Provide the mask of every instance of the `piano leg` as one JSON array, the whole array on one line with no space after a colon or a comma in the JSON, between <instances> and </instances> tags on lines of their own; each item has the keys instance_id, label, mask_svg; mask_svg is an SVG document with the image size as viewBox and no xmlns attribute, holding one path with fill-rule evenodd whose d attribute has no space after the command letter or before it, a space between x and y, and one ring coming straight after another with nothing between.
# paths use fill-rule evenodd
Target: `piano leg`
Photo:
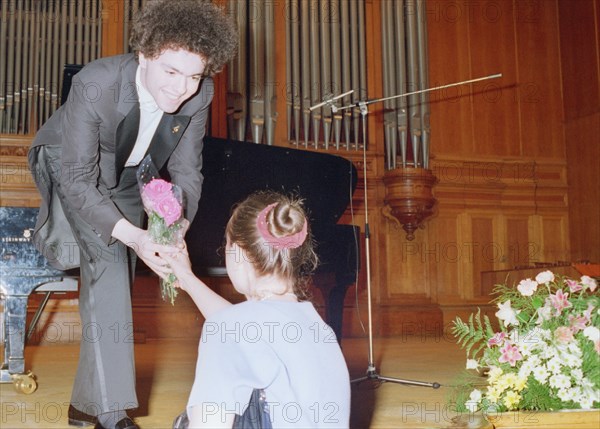
<instances>
[{"instance_id":1,"label":"piano leg","mask_svg":"<svg viewBox=\"0 0 600 429\"><path fill-rule=\"evenodd\" d=\"M6 367L8 374L18 374L24 372L24 350L25 328L28 296L21 296L9 295L5 297L4 320L4 336L5 340L4 355L4 362L2 368L3 382L4 380L4 370Z\"/></svg>"},{"instance_id":2,"label":"piano leg","mask_svg":"<svg viewBox=\"0 0 600 429\"><path fill-rule=\"evenodd\" d=\"M344 302L347 289L352 283L354 280L349 281L345 278L340 278L340 276L336 276L336 286L331 289L327 297L326 314L326 321L335 333L338 342L341 346L343 324L343 318Z\"/></svg>"},{"instance_id":3,"label":"piano leg","mask_svg":"<svg viewBox=\"0 0 600 429\"><path fill-rule=\"evenodd\" d=\"M4 335L4 351L3 362L0 368L0 383L14 383L16 389L25 394L33 393L38 387L32 372L25 372L25 361L24 354L28 298L32 291L40 285L56 280L56 277L49 278L45 277L20 277L18 278L3 278L3 287L8 291L4 297L4 305L3 314L4 322L2 327Z\"/></svg>"},{"instance_id":4,"label":"piano leg","mask_svg":"<svg viewBox=\"0 0 600 429\"><path fill-rule=\"evenodd\" d=\"M37 387L37 383L32 373L24 373L24 345L26 313L28 296L5 296L4 319L4 357L4 361L0 370L0 383L13 383L17 391L28 394L33 393Z\"/></svg>"}]
</instances>

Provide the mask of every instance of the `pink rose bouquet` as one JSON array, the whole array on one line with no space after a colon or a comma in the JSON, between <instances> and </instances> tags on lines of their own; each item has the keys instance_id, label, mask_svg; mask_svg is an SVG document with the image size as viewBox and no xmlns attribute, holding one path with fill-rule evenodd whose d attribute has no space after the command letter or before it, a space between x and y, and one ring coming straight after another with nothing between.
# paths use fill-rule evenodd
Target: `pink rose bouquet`
<instances>
[{"instance_id":1,"label":"pink rose bouquet","mask_svg":"<svg viewBox=\"0 0 600 429\"><path fill-rule=\"evenodd\" d=\"M154 243L169 245L175 245L183 241L183 229L182 225L183 215L182 193L179 187L159 178L150 158L146 157L138 169L138 180L140 188L142 201L145 210L148 215L148 232ZM161 293L163 300L169 300L173 305L178 292L174 285L178 279L171 273L166 280L160 279Z\"/></svg>"},{"instance_id":2,"label":"pink rose bouquet","mask_svg":"<svg viewBox=\"0 0 600 429\"><path fill-rule=\"evenodd\" d=\"M533 279L524 279L514 286L497 285L494 291L496 297L493 301L498 310L495 315L498 320L492 322L489 317L480 313L472 314L466 323L459 318L454 321L452 332L467 353L467 369L480 370L479 374L470 376L466 375L455 392L457 411L474 412L480 410L487 414L516 410L530 410L551 411L563 409L583 409L600 408L600 300L595 279L585 275L577 280L559 276L550 271L543 271Z\"/></svg>"}]
</instances>

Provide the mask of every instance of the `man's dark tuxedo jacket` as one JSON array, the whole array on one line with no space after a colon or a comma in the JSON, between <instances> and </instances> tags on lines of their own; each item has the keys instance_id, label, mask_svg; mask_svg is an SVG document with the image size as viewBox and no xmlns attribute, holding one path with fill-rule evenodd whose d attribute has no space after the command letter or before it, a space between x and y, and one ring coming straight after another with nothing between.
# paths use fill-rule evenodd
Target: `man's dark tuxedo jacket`
<instances>
[{"instance_id":1,"label":"man's dark tuxedo jacket","mask_svg":"<svg viewBox=\"0 0 600 429\"><path fill-rule=\"evenodd\" d=\"M45 168L38 160L38 148L45 145L62 146L62 170L60 174L60 185L68 203L94 230L101 240L108 244L115 240L110 236L117 221L124 217L109 195L118 184L121 171L137 137L139 118L139 102L135 79L138 62L132 53L97 60L88 64L74 76L68 99L39 130L29 152L29 163L43 200L37 225L35 239L36 243L44 243L53 233L55 222L47 222L51 209L52 185L39 170ZM196 214L203 178L201 173L203 139L214 88L212 79L206 78L202 83L198 93L184 103L176 114L164 114L152 141L149 151L153 153L153 160L159 169L166 163L171 181L182 188L185 200L185 217L191 221Z\"/></svg>"}]
</instances>

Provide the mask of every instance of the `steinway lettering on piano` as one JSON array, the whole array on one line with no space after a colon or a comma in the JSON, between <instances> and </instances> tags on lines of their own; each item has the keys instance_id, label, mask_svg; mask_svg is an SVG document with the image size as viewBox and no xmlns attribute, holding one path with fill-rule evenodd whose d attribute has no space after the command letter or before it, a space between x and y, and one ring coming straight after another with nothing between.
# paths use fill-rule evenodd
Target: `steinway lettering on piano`
<instances>
[{"instance_id":1,"label":"steinway lettering on piano","mask_svg":"<svg viewBox=\"0 0 600 429\"><path fill-rule=\"evenodd\" d=\"M23 231L23 235L19 237L2 237L0 241L4 243L9 243L20 242L18 243L27 242L31 242L31 236L32 230L28 229Z\"/></svg>"}]
</instances>

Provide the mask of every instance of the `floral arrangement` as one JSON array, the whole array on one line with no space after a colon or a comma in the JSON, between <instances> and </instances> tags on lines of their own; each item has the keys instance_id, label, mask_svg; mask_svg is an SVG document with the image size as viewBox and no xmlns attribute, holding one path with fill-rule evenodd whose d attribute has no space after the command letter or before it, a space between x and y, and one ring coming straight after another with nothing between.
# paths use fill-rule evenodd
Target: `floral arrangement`
<instances>
[{"instance_id":1,"label":"floral arrangement","mask_svg":"<svg viewBox=\"0 0 600 429\"><path fill-rule=\"evenodd\" d=\"M458 318L453 323L452 332L458 343L467 353L466 369L479 371L486 377L472 375L465 378L456 392L457 411L462 411L491 413L514 410L536 410L547 411L565 409L581 409L600 408L600 297L596 291L597 281L589 276L582 276L579 281L556 275L550 271L543 271L534 278L520 281L516 288L498 284L494 289L498 330L494 328L490 319L479 311L465 322Z\"/></svg>"},{"instance_id":2,"label":"floral arrangement","mask_svg":"<svg viewBox=\"0 0 600 429\"><path fill-rule=\"evenodd\" d=\"M142 203L148 216L148 231L153 243L174 245L183 241L183 222L182 193L180 188L162 179L158 178L158 174L149 156L143 160L138 169L138 180L141 192ZM173 306L178 292L175 286L177 279L174 274L170 274L166 280L161 278L160 283L162 299L169 300Z\"/></svg>"}]
</instances>

